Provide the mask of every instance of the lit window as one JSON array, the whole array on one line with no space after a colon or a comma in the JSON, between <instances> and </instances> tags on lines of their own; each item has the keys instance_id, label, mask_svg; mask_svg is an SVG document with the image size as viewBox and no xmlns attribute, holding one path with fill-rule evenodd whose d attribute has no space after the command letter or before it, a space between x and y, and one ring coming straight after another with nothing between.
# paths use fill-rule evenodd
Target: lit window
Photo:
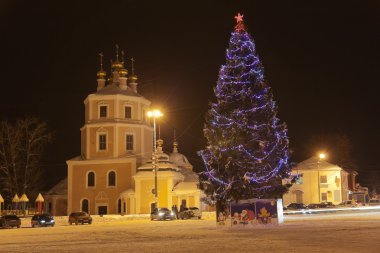
<instances>
[{"instance_id":1,"label":"lit window","mask_svg":"<svg viewBox=\"0 0 380 253\"><path fill-rule=\"evenodd\" d=\"M108 177L108 186L116 186L116 173L114 171L110 171L112 172L109 172Z\"/></svg>"},{"instance_id":2,"label":"lit window","mask_svg":"<svg viewBox=\"0 0 380 253\"><path fill-rule=\"evenodd\" d=\"M320 176L320 183L327 183L327 177L325 174L324 176Z\"/></svg>"},{"instance_id":3,"label":"lit window","mask_svg":"<svg viewBox=\"0 0 380 253\"><path fill-rule=\"evenodd\" d=\"M321 193L321 201L327 201L327 193Z\"/></svg>"},{"instance_id":4,"label":"lit window","mask_svg":"<svg viewBox=\"0 0 380 253\"><path fill-rule=\"evenodd\" d=\"M131 119L132 117L132 108L130 106L126 106L125 109L125 118L127 119Z\"/></svg>"},{"instance_id":5,"label":"lit window","mask_svg":"<svg viewBox=\"0 0 380 253\"><path fill-rule=\"evenodd\" d=\"M100 118L104 118L107 117L107 111L108 107L104 105L102 105L102 107L101 105L99 109L100 111L100 115L99 113L100 117Z\"/></svg>"},{"instance_id":6,"label":"lit window","mask_svg":"<svg viewBox=\"0 0 380 253\"><path fill-rule=\"evenodd\" d=\"M106 150L107 141L106 134L100 134L99 137L99 150Z\"/></svg>"},{"instance_id":7,"label":"lit window","mask_svg":"<svg viewBox=\"0 0 380 253\"><path fill-rule=\"evenodd\" d=\"M129 134L127 134L126 137L126 150L133 150L133 135Z\"/></svg>"},{"instance_id":8,"label":"lit window","mask_svg":"<svg viewBox=\"0 0 380 253\"><path fill-rule=\"evenodd\" d=\"M87 186L90 187L95 187L95 173L93 172L89 172L87 176Z\"/></svg>"}]
</instances>

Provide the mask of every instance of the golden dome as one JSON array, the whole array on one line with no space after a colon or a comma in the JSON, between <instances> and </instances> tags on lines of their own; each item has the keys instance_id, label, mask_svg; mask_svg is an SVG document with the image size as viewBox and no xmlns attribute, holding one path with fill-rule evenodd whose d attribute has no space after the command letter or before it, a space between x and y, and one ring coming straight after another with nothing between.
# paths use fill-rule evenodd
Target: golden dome
<instances>
[{"instance_id":1,"label":"golden dome","mask_svg":"<svg viewBox=\"0 0 380 253\"><path fill-rule=\"evenodd\" d=\"M106 72L102 70L101 70L97 72L97 77L100 79L105 79L106 75Z\"/></svg>"},{"instance_id":2,"label":"golden dome","mask_svg":"<svg viewBox=\"0 0 380 253\"><path fill-rule=\"evenodd\" d=\"M123 63L118 61L117 59L116 61L112 62L112 68L115 69L119 69L123 68Z\"/></svg>"},{"instance_id":3,"label":"golden dome","mask_svg":"<svg viewBox=\"0 0 380 253\"><path fill-rule=\"evenodd\" d=\"M128 70L124 68L122 68L119 72L120 76L124 77L127 76L128 72Z\"/></svg>"},{"instance_id":4,"label":"golden dome","mask_svg":"<svg viewBox=\"0 0 380 253\"><path fill-rule=\"evenodd\" d=\"M131 75L130 78L131 82L137 81L138 77L137 79L137 75Z\"/></svg>"}]
</instances>

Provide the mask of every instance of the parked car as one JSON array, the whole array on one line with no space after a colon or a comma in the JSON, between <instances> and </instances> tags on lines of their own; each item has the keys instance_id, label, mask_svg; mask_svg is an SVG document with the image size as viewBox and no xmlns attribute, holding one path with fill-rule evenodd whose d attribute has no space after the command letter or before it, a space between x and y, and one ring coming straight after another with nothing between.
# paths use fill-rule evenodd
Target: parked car
<instances>
[{"instance_id":1,"label":"parked car","mask_svg":"<svg viewBox=\"0 0 380 253\"><path fill-rule=\"evenodd\" d=\"M21 221L19 217L15 215L5 215L0 218L0 224L2 228L11 227L15 227L20 228L21 224Z\"/></svg>"},{"instance_id":2,"label":"parked car","mask_svg":"<svg viewBox=\"0 0 380 253\"><path fill-rule=\"evenodd\" d=\"M88 224L92 224L92 218L88 213L84 212L74 212L70 214L69 219L69 223L71 226L74 222L76 225L81 224L87 223Z\"/></svg>"},{"instance_id":3,"label":"parked car","mask_svg":"<svg viewBox=\"0 0 380 253\"><path fill-rule=\"evenodd\" d=\"M331 208L336 206L331 202L322 202L318 205L320 205L320 208Z\"/></svg>"},{"instance_id":4,"label":"parked car","mask_svg":"<svg viewBox=\"0 0 380 253\"><path fill-rule=\"evenodd\" d=\"M186 208L178 214L179 219L190 219L194 217L201 219L201 215L202 216L200 209L196 207L189 207L191 208Z\"/></svg>"},{"instance_id":5,"label":"parked car","mask_svg":"<svg viewBox=\"0 0 380 253\"><path fill-rule=\"evenodd\" d=\"M354 200L347 200L342 202L339 204L339 206L344 207L356 207L360 205Z\"/></svg>"},{"instance_id":6,"label":"parked car","mask_svg":"<svg viewBox=\"0 0 380 253\"><path fill-rule=\"evenodd\" d=\"M308 203L307 208L311 209L315 209L320 208L320 204L312 203L310 204L309 205Z\"/></svg>"},{"instance_id":7,"label":"parked car","mask_svg":"<svg viewBox=\"0 0 380 253\"><path fill-rule=\"evenodd\" d=\"M150 217L152 221L153 220L173 220L175 218L175 214L167 208L155 208L151 213Z\"/></svg>"},{"instance_id":8,"label":"parked car","mask_svg":"<svg viewBox=\"0 0 380 253\"><path fill-rule=\"evenodd\" d=\"M38 227L47 226L54 226L55 224L55 222L54 217L48 214L37 214L33 216L31 220L31 226L33 227L40 226Z\"/></svg>"},{"instance_id":9,"label":"parked car","mask_svg":"<svg viewBox=\"0 0 380 253\"><path fill-rule=\"evenodd\" d=\"M287 210L298 210L307 209L307 206L305 204L301 203L292 203L287 206Z\"/></svg>"},{"instance_id":10,"label":"parked car","mask_svg":"<svg viewBox=\"0 0 380 253\"><path fill-rule=\"evenodd\" d=\"M370 199L368 204L371 206L373 206L380 205L380 199Z\"/></svg>"}]
</instances>

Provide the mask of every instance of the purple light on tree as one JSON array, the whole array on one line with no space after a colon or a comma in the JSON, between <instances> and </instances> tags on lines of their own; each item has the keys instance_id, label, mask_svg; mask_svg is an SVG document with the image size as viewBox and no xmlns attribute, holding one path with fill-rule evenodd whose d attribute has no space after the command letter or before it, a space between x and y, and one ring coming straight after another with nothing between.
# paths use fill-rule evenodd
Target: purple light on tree
<instances>
[{"instance_id":1,"label":"purple light on tree","mask_svg":"<svg viewBox=\"0 0 380 253\"><path fill-rule=\"evenodd\" d=\"M226 52L226 62L220 69L217 85L214 90L217 102L212 103L206 117L204 129L204 134L207 140L207 148L199 152L205 164L205 170L201 175L201 186L210 202L226 203L228 201L253 198L274 197L281 197L288 187L282 185L282 179L290 176L289 155L289 144L286 124L281 124L277 116L277 108L270 88L266 83L264 77L264 70L257 54L254 42L246 30L243 20L243 16L239 13L236 17L237 23L230 39L229 46Z\"/></svg>"}]
</instances>

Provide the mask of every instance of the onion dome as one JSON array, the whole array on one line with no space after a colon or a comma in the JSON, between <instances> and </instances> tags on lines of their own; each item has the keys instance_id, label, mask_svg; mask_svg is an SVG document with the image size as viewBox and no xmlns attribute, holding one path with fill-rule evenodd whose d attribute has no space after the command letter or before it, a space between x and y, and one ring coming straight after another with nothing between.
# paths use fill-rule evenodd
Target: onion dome
<instances>
[{"instance_id":1,"label":"onion dome","mask_svg":"<svg viewBox=\"0 0 380 253\"><path fill-rule=\"evenodd\" d=\"M121 68L119 72L120 76L121 77L126 77L128 74L128 70L124 68L122 68L122 70Z\"/></svg>"},{"instance_id":2,"label":"onion dome","mask_svg":"<svg viewBox=\"0 0 380 253\"><path fill-rule=\"evenodd\" d=\"M106 75L106 72L103 70L101 70L97 72L97 75L98 79L105 79Z\"/></svg>"},{"instance_id":3,"label":"onion dome","mask_svg":"<svg viewBox=\"0 0 380 253\"><path fill-rule=\"evenodd\" d=\"M130 78L131 82L137 82L138 78L137 75L131 75Z\"/></svg>"}]
</instances>

